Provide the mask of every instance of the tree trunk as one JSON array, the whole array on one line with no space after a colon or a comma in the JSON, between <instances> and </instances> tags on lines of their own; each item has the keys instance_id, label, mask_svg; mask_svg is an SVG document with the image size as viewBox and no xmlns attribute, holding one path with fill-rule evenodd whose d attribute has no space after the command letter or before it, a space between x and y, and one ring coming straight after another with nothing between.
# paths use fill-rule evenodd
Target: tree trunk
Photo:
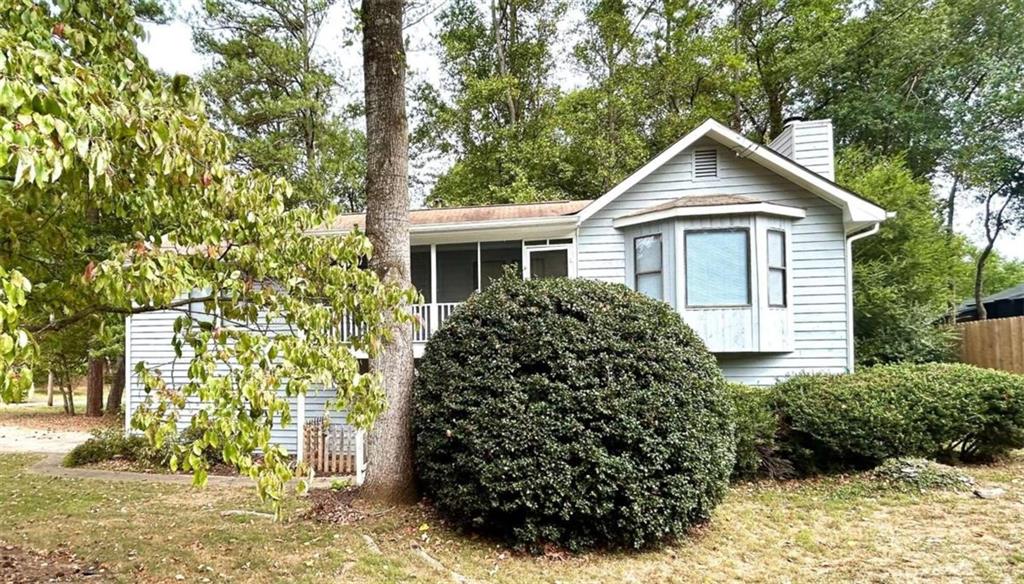
<instances>
[{"instance_id":1,"label":"tree trunk","mask_svg":"<svg viewBox=\"0 0 1024 584\"><path fill-rule=\"evenodd\" d=\"M75 412L73 388L71 384L61 385L62 395L64 402L64 406L65 412L69 415L74 416L76 412Z\"/></svg>"},{"instance_id":2,"label":"tree trunk","mask_svg":"<svg viewBox=\"0 0 1024 584\"><path fill-rule=\"evenodd\" d=\"M89 358L87 385L86 408L85 415L96 417L102 416L103 400L103 388L104 360L101 358Z\"/></svg>"},{"instance_id":3,"label":"tree trunk","mask_svg":"<svg viewBox=\"0 0 1024 584\"><path fill-rule=\"evenodd\" d=\"M48 372L47 385L47 407L53 407L53 381L54 381L52 372Z\"/></svg>"},{"instance_id":4,"label":"tree trunk","mask_svg":"<svg viewBox=\"0 0 1024 584\"><path fill-rule=\"evenodd\" d=\"M120 411L121 403L126 382L126 367L125 356L122 354L117 358L110 391L108 397L106 407L106 414L111 415L117 414Z\"/></svg>"},{"instance_id":5,"label":"tree trunk","mask_svg":"<svg viewBox=\"0 0 1024 584\"><path fill-rule=\"evenodd\" d=\"M984 269L986 262L992 251L995 242L991 239L978 258L975 274L974 289L974 297L976 306L977 320L987 320L987 311L982 301L982 293Z\"/></svg>"},{"instance_id":6,"label":"tree trunk","mask_svg":"<svg viewBox=\"0 0 1024 584\"><path fill-rule=\"evenodd\" d=\"M956 199L959 183L959 176L954 174L953 183L948 195L945 208L946 220L947 243L952 247L955 240L955 235L954 226ZM955 283L955 279L951 273L948 285L947 320L949 324L955 324L959 305Z\"/></svg>"},{"instance_id":7,"label":"tree trunk","mask_svg":"<svg viewBox=\"0 0 1024 584\"><path fill-rule=\"evenodd\" d=\"M366 233L375 249L369 265L383 280L406 287L410 286L410 262L408 172L408 130L405 105L405 76L406 66L402 32L404 5L403 0L362 0L364 73L367 141L366 212ZM411 424L411 391L413 375L412 325L395 326L393 338L378 355L370 359L370 369L382 375L388 407L376 422L367 442L367 472L362 491L367 498L396 502L413 502L416 496L413 472Z\"/></svg>"}]
</instances>

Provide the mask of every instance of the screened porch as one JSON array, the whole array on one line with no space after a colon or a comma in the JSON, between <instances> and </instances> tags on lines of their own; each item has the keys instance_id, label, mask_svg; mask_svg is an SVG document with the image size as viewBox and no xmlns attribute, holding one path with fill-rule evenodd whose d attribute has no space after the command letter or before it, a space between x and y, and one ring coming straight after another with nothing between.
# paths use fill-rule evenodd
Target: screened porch
<instances>
[{"instance_id":1,"label":"screened porch","mask_svg":"<svg viewBox=\"0 0 1024 584\"><path fill-rule=\"evenodd\" d=\"M440 328L456 309L474 293L485 290L509 268L527 278L570 277L574 275L575 253L572 237L555 239L488 241L423 245L414 245L411 249L411 282L425 301L410 308L421 323L414 331L414 342L425 343L434 332ZM347 326L344 335L346 339L355 334L354 326Z\"/></svg>"}]
</instances>

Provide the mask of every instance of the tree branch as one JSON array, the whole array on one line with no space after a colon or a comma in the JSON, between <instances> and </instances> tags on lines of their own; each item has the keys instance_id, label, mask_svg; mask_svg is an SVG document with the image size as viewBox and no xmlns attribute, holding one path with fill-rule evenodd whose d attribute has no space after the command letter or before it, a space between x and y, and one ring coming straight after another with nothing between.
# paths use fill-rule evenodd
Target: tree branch
<instances>
[{"instance_id":1,"label":"tree branch","mask_svg":"<svg viewBox=\"0 0 1024 584\"><path fill-rule=\"evenodd\" d=\"M93 315L106 314L121 314L126 316L176 308L196 302L204 302L214 300L212 296L198 298L190 298L178 300L162 305L150 305L129 308L99 305L90 307L64 318L41 324L23 327L29 332L38 333L60 330L77 323Z\"/></svg>"}]
</instances>

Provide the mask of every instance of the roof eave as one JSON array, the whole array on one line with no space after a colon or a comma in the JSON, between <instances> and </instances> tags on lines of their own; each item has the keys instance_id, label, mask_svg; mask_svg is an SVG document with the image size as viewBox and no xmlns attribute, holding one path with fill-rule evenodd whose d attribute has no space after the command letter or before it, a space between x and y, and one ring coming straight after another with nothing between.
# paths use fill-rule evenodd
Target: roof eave
<instances>
[{"instance_id":1,"label":"roof eave","mask_svg":"<svg viewBox=\"0 0 1024 584\"><path fill-rule=\"evenodd\" d=\"M557 226L562 225L574 225L579 221L578 214L556 216L482 221L453 223L416 224L410 225L410 234L421 234L444 233L498 229ZM328 229L309 231L313 235L342 235L348 233L353 229L332 228Z\"/></svg>"},{"instance_id":2,"label":"roof eave","mask_svg":"<svg viewBox=\"0 0 1024 584\"><path fill-rule=\"evenodd\" d=\"M706 205L683 207L677 207L622 217L613 220L613 227L620 228L674 218L701 216L742 215L770 215L801 219L806 217L806 211L801 208L787 206L764 202L758 203L743 203L716 205Z\"/></svg>"}]
</instances>

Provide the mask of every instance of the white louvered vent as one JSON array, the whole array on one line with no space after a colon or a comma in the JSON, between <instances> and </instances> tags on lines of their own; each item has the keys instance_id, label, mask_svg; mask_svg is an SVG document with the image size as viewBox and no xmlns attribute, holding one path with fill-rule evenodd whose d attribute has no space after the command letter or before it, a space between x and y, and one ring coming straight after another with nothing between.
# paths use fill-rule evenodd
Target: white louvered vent
<instances>
[{"instance_id":1,"label":"white louvered vent","mask_svg":"<svg viewBox=\"0 0 1024 584\"><path fill-rule=\"evenodd\" d=\"M694 151L693 156L693 167L694 177L699 179L714 178L718 177L717 150L713 149L699 149Z\"/></svg>"}]
</instances>

